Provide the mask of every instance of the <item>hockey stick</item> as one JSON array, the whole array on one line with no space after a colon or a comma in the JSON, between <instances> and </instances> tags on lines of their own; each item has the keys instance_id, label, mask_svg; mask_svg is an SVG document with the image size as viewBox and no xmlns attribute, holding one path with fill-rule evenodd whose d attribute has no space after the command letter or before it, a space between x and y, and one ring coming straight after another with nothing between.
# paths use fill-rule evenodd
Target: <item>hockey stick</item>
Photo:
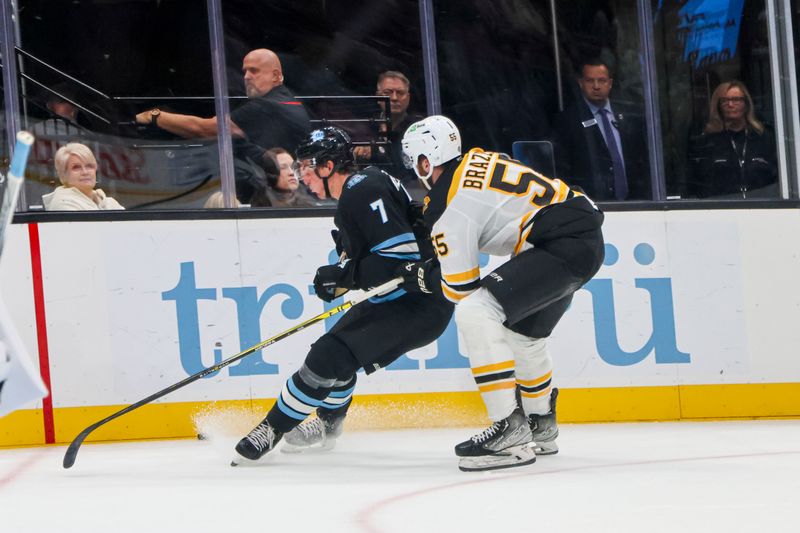
<instances>
[{"instance_id":1,"label":"hockey stick","mask_svg":"<svg viewBox=\"0 0 800 533\"><path fill-rule=\"evenodd\" d=\"M119 417L208 375L217 371L257 351L303 330L310 326L348 309L372 297L391 290L399 286L402 282L402 278L395 278L377 287L356 295L350 300L303 322L281 333L263 341L215 365L182 380L135 403L128 406L105 418L85 428L70 444L63 459L63 467L68 469L74 464L80 446L90 433L99 427Z\"/></svg>"},{"instance_id":2,"label":"hockey stick","mask_svg":"<svg viewBox=\"0 0 800 533\"><path fill-rule=\"evenodd\" d=\"M34 136L26 131L20 131L16 137L16 142L12 159L8 174L5 178L5 187L0 187L0 229L0 255L2 252L6 229L10 224L14 214L18 196L20 190L23 182L26 166L31 147L34 141ZM0 186L3 185L4 177L0 173Z\"/></svg>"}]
</instances>

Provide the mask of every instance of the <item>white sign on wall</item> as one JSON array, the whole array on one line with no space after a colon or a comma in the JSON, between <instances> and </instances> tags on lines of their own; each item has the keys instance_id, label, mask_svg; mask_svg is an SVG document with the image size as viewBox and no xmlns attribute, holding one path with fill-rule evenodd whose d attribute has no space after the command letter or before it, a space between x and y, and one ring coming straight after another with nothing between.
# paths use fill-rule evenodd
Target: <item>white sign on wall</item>
<instances>
[{"instance_id":1,"label":"white sign on wall","mask_svg":"<svg viewBox=\"0 0 800 533\"><path fill-rule=\"evenodd\" d=\"M309 287L316 268L334 258L329 218L248 220L91 222L40 224L45 302L55 407L131 403L332 307L315 297ZM771 316L768 300L799 298L797 285L775 285L774 277L791 277L800 267L800 246L795 242L767 242L778 213L763 222L757 212L716 211L706 212L610 213L605 220L606 261L596 277L575 294L574 302L550 339L557 384L562 387L615 387L759 382L779 376L784 381L800 381L800 361L788 353L799 341L800 308ZM293 336L170 395L165 402L275 397L286 378L300 365L310 345L332 321ZM453 324L436 343L406 355L384 370L359 381L359 393L471 391L475 388ZM3 291L21 331L30 331L33 318L24 293ZM774 328L769 353L761 353L749 326L771 321L786 326ZM24 272L26 257L11 255L14 266L4 266L1 274ZM776 260L754 262L768 247ZM786 212L786 221L800 226L798 218ZM758 236L758 257L749 251Z\"/></svg>"}]
</instances>

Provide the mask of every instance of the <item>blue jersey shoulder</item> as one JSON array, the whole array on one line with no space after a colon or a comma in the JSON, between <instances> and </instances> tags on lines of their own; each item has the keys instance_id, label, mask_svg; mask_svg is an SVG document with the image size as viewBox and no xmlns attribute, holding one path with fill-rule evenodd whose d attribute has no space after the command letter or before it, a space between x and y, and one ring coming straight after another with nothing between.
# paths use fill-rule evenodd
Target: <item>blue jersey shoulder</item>
<instances>
[{"instance_id":1,"label":"blue jersey shoulder","mask_svg":"<svg viewBox=\"0 0 800 533\"><path fill-rule=\"evenodd\" d=\"M347 181L345 186L348 190L358 185L362 182L367 178L366 174L361 173L357 173L350 176Z\"/></svg>"}]
</instances>

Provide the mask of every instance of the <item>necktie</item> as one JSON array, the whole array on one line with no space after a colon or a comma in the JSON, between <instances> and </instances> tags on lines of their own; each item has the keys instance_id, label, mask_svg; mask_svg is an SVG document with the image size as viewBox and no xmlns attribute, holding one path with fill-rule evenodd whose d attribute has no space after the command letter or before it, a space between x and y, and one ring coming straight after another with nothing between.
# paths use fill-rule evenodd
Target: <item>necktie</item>
<instances>
[{"instance_id":1,"label":"necktie","mask_svg":"<svg viewBox=\"0 0 800 533\"><path fill-rule=\"evenodd\" d=\"M622 157L610 123L607 117L609 112L608 109L600 109L601 122L605 135L606 143L611 157L614 177L614 194L617 200L622 200L626 199L628 193L628 189Z\"/></svg>"}]
</instances>

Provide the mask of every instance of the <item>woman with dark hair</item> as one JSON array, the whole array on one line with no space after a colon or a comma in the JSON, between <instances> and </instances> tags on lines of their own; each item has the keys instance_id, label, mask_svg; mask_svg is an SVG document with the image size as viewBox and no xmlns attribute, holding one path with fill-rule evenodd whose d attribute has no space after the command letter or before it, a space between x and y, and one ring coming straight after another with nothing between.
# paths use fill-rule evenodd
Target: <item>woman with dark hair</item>
<instances>
[{"instance_id":1,"label":"woman with dark hair","mask_svg":"<svg viewBox=\"0 0 800 533\"><path fill-rule=\"evenodd\" d=\"M735 199L778 196L777 179L776 147L773 135L756 117L750 93L741 81L722 82L715 90L710 100L709 117L702 135L693 140L690 149L690 161L692 172L688 193L699 198L712 197L724 197Z\"/></svg>"},{"instance_id":2,"label":"woman with dark hair","mask_svg":"<svg viewBox=\"0 0 800 533\"><path fill-rule=\"evenodd\" d=\"M264 152L261 163L266 175L266 186L258 188L254 193L250 203L250 207L312 207L316 205L314 201L310 196L301 186L298 178L293 171L294 160L289 152L282 148L272 148Z\"/></svg>"}]
</instances>

